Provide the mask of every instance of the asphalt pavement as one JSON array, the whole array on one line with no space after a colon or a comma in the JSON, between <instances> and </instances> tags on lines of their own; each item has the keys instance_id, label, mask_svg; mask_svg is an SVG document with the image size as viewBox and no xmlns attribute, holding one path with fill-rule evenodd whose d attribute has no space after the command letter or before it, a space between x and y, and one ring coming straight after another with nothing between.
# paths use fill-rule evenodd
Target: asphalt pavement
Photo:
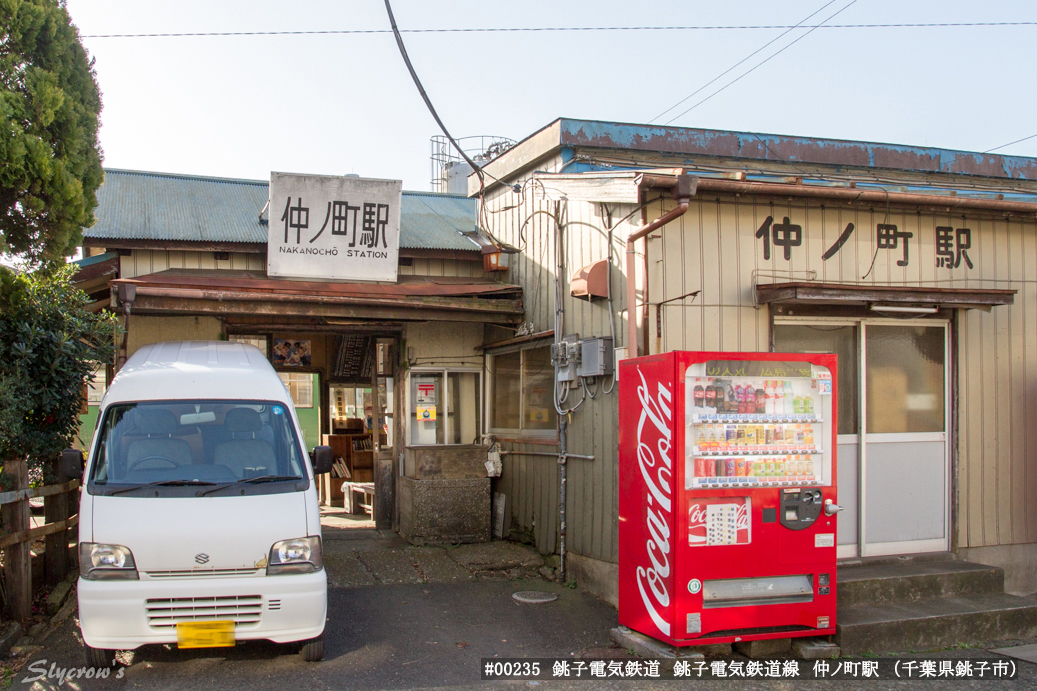
<instances>
[{"instance_id":1,"label":"asphalt pavement","mask_svg":"<svg viewBox=\"0 0 1037 691\"><path fill-rule=\"evenodd\" d=\"M324 660L316 664L302 661L296 646L247 641L229 649L179 650L174 646L148 646L118 653L123 666L106 679L64 678L62 672L85 666L76 616L71 616L40 643L25 649L6 679L11 688L24 689L249 689L355 689L359 690L434 689L678 689L789 689L794 688L862 690L923 686L927 689L1037 689L1037 665L1018 661L1018 680L855 681L728 680L712 681L573 679L562 681L481 681L482 660L489 658L632 658L610 642L610 629L617 625L615 608L590 594L541 577L553 574L542 558L527 547L505 542L449 548L414 548L388 532L348 529L325 526L325 550L330 589ZM511 594L530 590L554 593L559 599L545 604L518 604ZM997 657L983 649L945 650L933 656L962 658Z\"/></svg>"}]
</instances>

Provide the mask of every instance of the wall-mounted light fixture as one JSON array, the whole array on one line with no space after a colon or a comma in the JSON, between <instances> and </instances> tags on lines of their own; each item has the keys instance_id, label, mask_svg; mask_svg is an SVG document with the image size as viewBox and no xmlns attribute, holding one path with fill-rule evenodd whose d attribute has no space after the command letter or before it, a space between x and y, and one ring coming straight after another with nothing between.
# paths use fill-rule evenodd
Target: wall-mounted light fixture
<instances>
[{"instance_id":1,"label":"wall-mounted light fixture","mask_svg":"<svg viewBox=\"0 0 1037 691\"><path fill-rule=\"evenodd\" d=\"M913 306L892 305L870 304L870 311L894 313L929 314L934 314L938 312L938 307L934 306L929 307Z\"/></svg>"}]
</instances>

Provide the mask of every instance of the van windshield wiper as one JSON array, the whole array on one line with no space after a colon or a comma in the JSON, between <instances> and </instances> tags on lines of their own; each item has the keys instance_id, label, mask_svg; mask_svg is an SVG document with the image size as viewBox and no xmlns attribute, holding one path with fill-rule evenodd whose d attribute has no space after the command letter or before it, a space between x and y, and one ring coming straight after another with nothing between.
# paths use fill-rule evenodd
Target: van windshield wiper
<instances>
[{"instance_id":1,"label":"van windshield wiper","mask_svg":"<svg viewBox=\"0 0 1037 691\"><path fill-rule=\"evenodd\" d=\"M269 482L290 481L302 480L302 476L288 475L264 475L251 478L247 478L230 483L223 484L213 488L198 492L196 496L204 496L217 491L245 484L257 484Z\"/></svg>"},{"instance_id":2,"label":"van windshield wiper","mask_svg":"<svg viewBox=\"0 0 1037 691\"><path fill-rule=\"evenodd\" d=\"M214 485L215 483L206 481L194 480L164 480L160 481L155 481L143 484L124 487L115 489L104 494L109 496L144 488L158 486L179 486Z\"/></svg>"}]
</instances>

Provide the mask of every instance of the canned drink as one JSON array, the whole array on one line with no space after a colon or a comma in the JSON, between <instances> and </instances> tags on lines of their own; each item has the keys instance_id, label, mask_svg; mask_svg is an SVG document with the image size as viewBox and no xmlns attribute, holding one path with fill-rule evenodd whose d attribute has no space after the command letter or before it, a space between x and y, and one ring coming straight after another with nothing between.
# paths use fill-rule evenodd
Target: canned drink
<instances>
[{"instance_id":1,"label":"canned drink","mask_svg":"<svg viewBox=\"0 0 1037 691\"><path fill-rule=\"evenodd\" d=\"M736 476L741 477L747 476L747 463L745 458L735 458L736 464Z\"/></svg>"},{"instance_id":2,"label":"canned drink","mask_svg":"<svg viewBox=\"0 0 1037 691\"><path fill-rule=\"evenodd\" d=\"M735 446L737 443L737 434L738 428L734 425L727 425L725 431L726 442L728 447Z\"/></svg>"},{"instance_id":3,"label":"canned drink","mask_svg":"<svg viewBox=\"0 0 1037 691\"><path fill-rule=\"evenodd\" d=\"M815 477L814 464L814 458L806 457L803 462L803 475L810 477Z\"/></svg>"},{"instance_id":4,"label":"canned drink","mask_svg":"<svg viewBox=\"0 0 1037 691\"><path fill-rule=\"evenodd\" d=\"M775 462L775 476L782 477L786 476L786 462L783 460L779 460Z\"/></svg>"},{"instance_id":5,"label":"canned drink","mask_svg":"<svg viewBox=\"0 0 1037 691\"><path fill-rule=\"evenodd\" d=\"M736 459L732 458L724 459L725 465L725 475L728 477L733 477L737 476L737 468Z\"/></svg>"},{"instance_id":6,"label":"canned drink","mask_svg":"<svg viewBox=\"0 0 1037 691\"><path fill-rule=\"evenodd\" d=\"M757 468L757 461L751 459L747 459L745 464L746 474L747 477L754 477L758 475Z\"/></svg>"},{"instance_id":7,"label":"canned drink","mask_svg":"<svg viewBox=\"0 0 1037 691\"><path fill-rule=\"evenodd\" d=\"M709 477L714 475L715 465L712 459L704 458L696 458L694 468L696 477Z\"/></svg>"},{"instance_id":8,"label":"canned drink","mask_svg":"<svg viewBox=\"0 0 1037 691\"><path fill-rule=\"evenodd\" d=\"M764 474L767 476L775 476L775 463L774 459L768 459L765 463L765 470Z\"/></svg>"},{"instance_id":9,"label":"canned drink","mask_svg":"<svg viewBox=\"0 0 1037 691\"><path fill-rule=\"evenodd\" d=\"M714 461L715 467L714 465L715 470L713 475L717 477L722 477L726 475L726 462L722 459L709 459Z\"/></svg>"}]
</instances>

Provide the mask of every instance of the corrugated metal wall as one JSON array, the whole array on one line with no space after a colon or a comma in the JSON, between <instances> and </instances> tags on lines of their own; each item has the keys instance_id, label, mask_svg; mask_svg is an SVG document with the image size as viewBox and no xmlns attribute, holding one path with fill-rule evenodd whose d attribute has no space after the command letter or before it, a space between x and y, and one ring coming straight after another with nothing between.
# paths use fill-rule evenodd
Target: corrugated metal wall
<instances>
[{"instance_id":1,"label":"corrugated metal wall","mask_svg":"<svg viewBox=\"0 0 1037 691\"><path fill-rule=\"evenodd\" d=\"M120 277L129 278L175 268L202 269L241 270L261 271L266 269L266 255L258 253L230 253L228 260L216 260L213 252L186 250L133 250L129 256L120 257ZM488 276L482 271L482 261L464 261L453 259L435 259L413 258L411 266L399 266L399 275L463 277L482 278Z\"/></svg>"},{"instance_id":2,"label":"corrugated metal wall","mask_svg":"<svg viewBox=\"0 0 1037 691\"><path fill-rule=\"evenodd\" d=\"M656 353L675 349L764 351L769 348L770 312L754 304L754 284L811 280L862 284L971 288L1011 288L1019 291L1013 306L959 312L957 364L959 375L956 522L958 547L1037 542L1037 425L1031 424L1037 405L1037 224L981 214L943 214L925 210L804 200L784 202L715 196L696 198L685 215L638 244L639 272L646 265L650 276L646 315L649 350ZM595 400L574 416L570 430L570 452L597 456L595 461L569 461L568 523L569 549L582 555L616 561L616 412L614 395ZM487 224L498 238L521 249L507 278L525 289L528 319L538 331L552 328L555 263L553 218L557 203L539 198L528 174L513 181L525 184L523 196L499 187L487 196ZM513 523L536 534L541 551L553 550L556 524L543 524L545 512L556 510L557 468L546 456L507 459L500 487L508 493ZM566 216L566 281L579 266L607 256L599 205L562 202ZM653 202L618 230L614 239L614 292L619 345L625 342L623 241L630 229L673 208L674 201ZM609 334L604 303L570 299L566 289L564 330L585 336ZM957 268L937 267L936 226L971 229L970 270L963 259ZM787 248L773 245L773 228L767 233L770 257L763 259L763 239L756 234L769 216L776 225L788 218L801 229L801 244ZM879 245L878 224L895 226L900 235L895 248ZM562 160L557 158L537 166L540 171L559 172ZM838 251L823 259L851 223L854 227ZM613 218L623 217L633 206L616 207ZM907 266L899 266L907 239ZM695 298L679 298L699 289Z\"/></svg>"},{"instance_id":3,"label":"corrugated metal wall","mask_svg":"<svg viewBox=\"0 0 1037 691\"><path fill-rule=\"evenodd\" d=\"M982 215L879 208L805 202L773 204L768 200L721 199L695 199L687 213L648 240L650 345L653 353L674 350L767 350L769 341L769 311L753 305L753 284L809 280L877 285L925 286L947 288L1009 288L1019 290L1013 306L959 312L958 365L959 374L957 536L958 546L969 547L1037 541L1037 426L1031 423L1037 404L1037 224ZM965 251L975 268L969 269L963 258L955 269L936 266L936 226L971 229L971 247ZM770 246L770 260L763 259L763 240L755 235L768 216L777 224L787 217L802 229L802 245L790 248L790 260L784 259L784 248ZM899 232L909 232L907 265L902 267L904 237L895 248L879 248L877 224L895 225ZM655 304L700 289L694 300L672 302L662 307L662 338L656 338ZM822 258L851 223L855 226L844 246L827 260ZM650 208L647 217L654 218L673 206L670 201Z\"/></svg>"},{"instance_id":4,"label":"corrugated metal wall","mask_svg":"<svg viewBox=\"0 0 1037 691\"><path fill-rule=\"evenodd\" d=\"M598 298L592 302L569 295L569 279L579 268L608 257L607 221L599 204L579 202L556 202L545 198L542 188L527 175L514 180L524 186L521 195L500 186L487 195L484 221L499 240L524 250L515 256L506 280L524 287L527 320L531 322L535 333L554 328L555 280L557 266L555 213L562 216L564 246L564 333L608 338L610 331L607 301ZM572 415L568 436L568 452L595 456L595 460L569 459L567 473L567 550L613 563L617 558L617 392L601 393ZM499 489L507 495L513 529L533 534L540 552L557 552L558 467L554 459L544 456L507 455ZM626 236L642 222L640 211L614 229L612 288L617 342L622 345L626 328L623 265ZM556 446L508 443L503 447L517 451L556 451ZM611 205L613 224L636 209L635 204ZM560 157L538 165L539 171L558 172L563 163ZM578 401L581 394L574 391L566 405Z\"/></svg>"}]
</instances>

